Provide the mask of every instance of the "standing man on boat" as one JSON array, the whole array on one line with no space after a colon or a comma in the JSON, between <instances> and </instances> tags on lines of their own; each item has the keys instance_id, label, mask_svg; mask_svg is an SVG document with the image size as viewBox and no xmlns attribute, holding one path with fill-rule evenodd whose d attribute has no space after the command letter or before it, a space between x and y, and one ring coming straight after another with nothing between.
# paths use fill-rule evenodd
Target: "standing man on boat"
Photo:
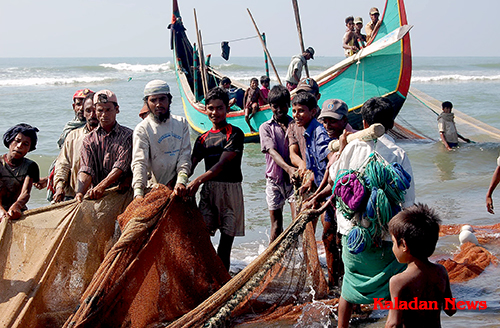
<instances>
[{"instance_id":1,"label":"standing man on boat","mask_svg":"<svg viewBox=\"0 0 500 328\"><path fill-rule=\"evenodd\" d=\"M372 7L369 12L371 20L370 22L366 24L365 28L366 34L366 39L367 43L371 41L372 37L376 34L376 32L380 26L381 22L379 19L379 12L378 8L374 7Z\"/></svg>"},{"instance_id":2,"label":"standing man on boat","mask_svg":"<svg viewBox=\"0 0 500 328\"><path fill-rule=\"evenodd\" d=\"M131 175L130 167L132 158L132 135L133 131L129 128L121 125L116 121L116 116L119 112L119 107L116 95L109 90L101 90L95 94L93 100L96 107L96 111L99 122L99 126L84 138L81 151L81 164L78 176L78 184L75 197L79 203L83 200L84 195L88 195L89 199L98 199L102 198L106 189L119 184L120 189L124 190L130 187Z\"/></svg>"},{"instance_id":3,"label":"standing man on boat","mask_svg":"<svg viewBox=\"0 0 500 328\"><path fill-rule=\"evenodd\" d=\"M71 199L75 197L75 191L77 187L78 175L80 164L80 153L84 137L92 131L99 125L93 100L94 93L90 91L85 98L83 104L83 113L86 123L84 127L73 130L66 137L59 155L55 163L54 178L55 193L53 197L53 202L59 202Z\"/></svg>"},{"instance_id":4,"label":"standing man on boat","mask_svg":"<svg viewBox=\"0 0 500 328\"><path fill-rule=\"evenodd\" d=\"M144 87L144 101L150 113L135 127L133 135L133 144L132 165L134 197L143 197L145 190L148 185L148 174L151 178L150 183L159 183L169 186L177 196L184 196L186 192L186 186L191 168L191 149L189 129L186 118L170 114L170 107L172 99L169 85L163 80L152 80Z\"/></svg>"},{"instance_id":5,"label":"standing man on boat","mask_svg":"<svg viewBox=\"0 0 500 328\"><path fill-rule=\"evenodd\" d=\"M303 67L309 59L314 59L314 55L315 51L312 47L308 47L302 54L293 56L290 63L288 67L287 74L285 80L287 89L290 91L294 90L297 86L301 78L302 70Z\"/></svg>"},{"instance_id":6,"label":"standing man on boat","mask_svg":"<svg viewBox=\"0 0 500 328\"><path fill-rule=\"evenodd\" d=\"M345 19L346 27L346 31L343 38L343 45L345 57L349 57L353 55L357 52L359 51L359 47L357 46L355 29L354 18L353 16L350 16Z\"/></svg>"}]
</instances>

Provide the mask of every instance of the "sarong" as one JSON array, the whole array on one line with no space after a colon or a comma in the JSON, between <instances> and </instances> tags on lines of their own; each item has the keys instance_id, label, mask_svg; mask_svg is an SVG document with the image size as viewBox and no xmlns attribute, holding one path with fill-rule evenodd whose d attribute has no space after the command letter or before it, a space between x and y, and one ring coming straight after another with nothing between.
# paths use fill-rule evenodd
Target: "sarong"
<instances>
[{"instance_id":1,"label":"sarong","mask_svg":"<svg viewBox=\"0 0 500 328\"><path fill-rule=\"evenodd\" d=\"M392 243L384 241L382 247L373 247L358 254L351 254L347 248L347 235L342 236L342 256L345 270L342 287L342 297L347 301L354 304L370 304L374 302L374 298L390 298L389 285L389 280L392 276L401 272L406 268L406 264L399 263L396 259L392 251Z\"/></svg>"}]
</instances>

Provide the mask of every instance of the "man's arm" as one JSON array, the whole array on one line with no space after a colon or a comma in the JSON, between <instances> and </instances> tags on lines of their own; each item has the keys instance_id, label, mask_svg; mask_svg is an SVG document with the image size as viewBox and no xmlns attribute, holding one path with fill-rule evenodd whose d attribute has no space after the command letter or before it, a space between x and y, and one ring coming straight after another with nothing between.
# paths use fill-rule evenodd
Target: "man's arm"
<instances>
[{"instance_id":1,"label":"man's arm","mask_svg":"<svg viewBox=\"0 0 500 328\"><path fill-rule=\"evenodd\" d=\"M88 192L88 198L94 200L99 199L103 197L104 193L105 190L116 182L117 182L120 177L122 176L123 172L121 169L117 168L113 168L111 172L100 182L94 187L90 190Z\"/></svg>"},{"instance_id":2,"label":"man's arm","mask_svg":"<svg viewBox=\"0 0 500 328\"><path fill-rule=\"evenodd\" d=\"M3 217L7 219L18 219L22 214L22 209L26 204L29 200L32 187L33 183L33 178L26 176L24 180L21 192L16 201L12 204L7 212L4 211ZM0 220L1 222L1 217Z\"/></svg>"},{"instance_id":3,"label":"man's arm","mask_svg":"<svg viewBox=\"0 0 500 328\"><path fill-rule=\"evenodd\" d=\"M221 156L218 162L211 168L203 174L196 178L188 184L187 188L187 192L189 196L194 196L198 190L200 185L205 182L211 180L221 173L225 165L229 164L237 155L238 153L234 151L224 151ZM195 166L193 165L193 171Z\"/></svg>"},{"instance_id":4,"label":"man's arm","mask_svg":"<svg viewBox=\"0 0 500 328\"><path fill-rule=\"evenodd\" d=\"M147 163L150 158L150 150L149 139L141 125L138 125L135 129L133 134L132 157L131 167L132 171L133 178L132 185L134 192L134 198L144 196L144 190L146 186L147 182Z\"/></svg>"},{"instance_id":5,"label":"man's arm","mask_svg":"<svg viewBox=\"0 0 500 328\"><path fill-rule=\"evenodd\" d=\"M451 148L446 140L443 132L440 132L440 137L443 144L447 150L452 150L452 148Z\"/></svg>"},{"instance_id":6,"label":"man's arm","mask_svg":"<svg viewBox=\"0 0 500 328\"><path fill-rule=\"evenodd\" d=\"M486 195L486 206L489 213L494 214L494 208L493 204L492 195L495 189L500 181L500 166L497 166L492 177L492 179Z\"/></svg>"},{"instance_id":7,"label":"man's arm","mask_svg":"<svg viewBox=\"0 0 500 328\"><path fill-rule=\"evenodd\" d=\"M80 171L78 175L78 181L75 198L78 202L82 202L83 198L87 191L89 189L92 182L92 176L89 174L85 172Z\"/></svg>"},{"instance_id":8,"label":"man's arm","mask_svg":"<svg viewBox=\"0 0 500 328\"><path fill-rule=\"evenodd\" d=\"M463 141L467 143L471 143L471 140L467 138L466 138L461 135L457 133L458 138L462 139Z\"/></svg>"},{"instance_id":9,"label":"man's arm","mask_svg":"<svg viewBox=\"0 0 500 328\"><path fill-rule=\"evenodd\" d=\"M359 49L356 46L352 45L352 46L348 44L350 41L354 36L354 32L350 31L352 32L347 33L343 39L343 48L346 49L356 51Z\"/></svg>"},{"instance_id":10,"label":"man's arm","mask_svg":"<svg viewBox=\"0 0 500 328\"><path fill-rule=\"evenodd\" d=\"M306 165L305 161L301 158L300 153L300 151L298 143L294 143L289 146L291 164L301 170L306 170Z\"/></svg>"},{"instance_id":11,"label":"man's arm","mask_svg":"<svg viewBox=\"0 0 500 328\"><path fill-rule=\"evenodd\" d=\"M269 154L279 167L280 166L290 177L290 179L293 175L297 170L298 169L286 163L286 162L278 152L276 149L272 148L271 147L268 151Z\"/></svg>"},{"instance_id":12,"label":"man's arm","mask_svg":"<svg viewBox=\"0 0 500 328\"><path fill-rule=\"evenodd\" d=\"M54 174L54 184L56 191L53 197L53 202L60 202L64 200L65 194L65 188L69 183L71 168L71 160L74 144L70 143L73 135L71 133L67 137L63 145L59 155L56 160Z\"/></svg>"}]
</instances>

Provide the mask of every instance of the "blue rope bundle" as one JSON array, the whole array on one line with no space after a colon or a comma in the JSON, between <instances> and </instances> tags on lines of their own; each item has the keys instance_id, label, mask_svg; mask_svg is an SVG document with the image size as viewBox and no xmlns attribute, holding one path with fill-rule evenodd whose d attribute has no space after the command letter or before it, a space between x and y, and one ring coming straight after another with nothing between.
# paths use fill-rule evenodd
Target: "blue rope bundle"
<instances>
[{"instance_id":1,"label":"blue rope bundle","mask_svg":"<svg viewBox=\"0 0 500 328\"><path fill-rule=\"evenodd\" d=\"M350 253L356 254L360 253L366 249L369 249L371 246L371 238L370 234L366 228L358 226L354 226L349 232L347 238L347 247Z\"/></svg>"}]
</instances>

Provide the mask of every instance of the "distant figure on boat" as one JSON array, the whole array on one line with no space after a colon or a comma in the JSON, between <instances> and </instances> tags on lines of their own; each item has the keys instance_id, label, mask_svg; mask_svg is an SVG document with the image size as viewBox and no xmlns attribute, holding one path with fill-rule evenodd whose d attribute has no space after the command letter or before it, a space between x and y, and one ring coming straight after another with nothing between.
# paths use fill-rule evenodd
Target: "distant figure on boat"
<instances>
[{"instance_id":1,"label":"distant figure on boat","mask_svg":"<svg viewBox=\"0 0 500 328\"><path fill-rule=\"evenodd\" d=\"M221 235L217 253L228 272L230 267L230 255L235 236L244 236L245 232L244 215L244 200L243 200L241 163L244 145L244 132L239 128L227 123L226 117L229 100L227 93L217 86L209 91L206 97L205 106L208 116L213 125L211 129L198 137L193 148L191 174L203 159L205 163L205 172L191 181L187 187L189 196L194 196L202 183L203 185L200 195L199 207L209 232L213 236L218 229Z\"/></svg>"},{"instance_id":2,"label":"distant figure on boat","mask_svg":"<svg viewBox=\"0 0 500 328\"><path fill-rule=\"evenodd\" d=\"M8 149L7 153L0 157L0 222L4 219L18 219L27 208L26 205L29 200L33 183L39 181L40 177L39 167L35 162L24 157L27 153L36 149L38 129L27 124L21 123L7 130L3 136L3 143Z\"/></svg>"},{"instance_id":3,"label":"distant figure on boat","mask_svg":"<svg viewBox=\"0 0 500 328\"><path fill-rule=\"evenodd\" d=\"M81 149L85 136L98 127L99 123L93 101L94 92L89 92L85 98L83 104L83 112L86 122L85 126L71 131L67 136L55 164L54 177L54 182L55 192L52 201L56 203L75 198L78 179L78 174L80 167L80 155Z\"/></svg>"},{"instance_id":4,"label":"distant figure on boat","mask_svg":"<svg viewBox=\"0 0 500 328\"><path fill-rule=\"evenodd\" d=\"M251 125L250 120L255 114L259 108L259 102L267 103L267 99L262 92L258 87L259 82L256 78L252 78L250 82L250 86L245 92L244 96L244 100L245 120L248 125L251 132L257 132Z\"/></svg>"},{"instance_id":5,"label":"distant figure on boat","mask_svg":"<svg viewBox=\"0 0 500 328\"><path fill-rule=\"evenodd\" d=\"M148 110L148 115L135 127L133 135L133 147L131 167L133 176L132 185L134 192L134 198L143 198L146 188L156 183L164 184L174 191L175 195L182 197L186 195L186 187L191 169L191 149L189 127L186 118L172 114L170 109L172 98L169 85L163 80L153 80L146 84L144 91L144 103Z\"/></svg>"},{"instance_id":6,"label":"distant figure on boat","mask_svg":"<svg viewBox=\"0 0 500 328\"><path fill-rule=\"evenodd\" d=\"M96 111L99 122L99 126L84 137L81 152L81 163L78 178L78 184L75 197L79 203L83 200L84 195L87 195L89 199L99 199L103 197L106 189L118 185L120 190L125 191L131 186L132 175L130 167L132 158L132 137L133 131L129 128L118 124L116 120L116 116L119 112L119 107L116 95L109 90L101 90L95 94L93 100L96 107Z\"/></svg>"},{"instance_id":7,"label":"distant figure on boat","mask_svg":"<svg viewBox=\"0 0 500 328\"><path fill-rule=\"evenodd\" d=\"M268 77L269 76L263 75L260 79L261 88L260 89L265 99L266 98L267 100L270 90L269 88L270 84L270 78ZM260 100L259 101L259 106L263 106L268 103Z\"/></svg>"},{"instance_id":8,"label":"distant figure on boat","mask_svg":"<svg viewBox=\"0 0 500 328\"><path fill-rule=\"evenodd\" d=\"M293 56L290 63L288 67L287 74L285 78L287 88L290 92L296 88L301 78L302 70L303 67L309 59L314 59L314 55L315 51L312 47L308 47L302 54Z\"/></svg>"},{"instance_id":9,"label":"distant figure on boat","mask_svg":"<svg viewBox=\"0 0 500 328\"><path fill-rule=\"evenodd\" d=\"M343 43L344 53L346 57L350 57L358 51L359 51L359 47L357 45L355 30L354 18L353 16L349 16L345 19L346 27L346 31L343 38Z\"/></svg>"},{"instance_id":10,"label":"distant figure on boat","mask_svg":"<svg viewBox=\"0 0 500 328\"><path fill-rule=\"evenodd\" d=\"M231 86L231 81L229 77L225 76L220 80L220 82L219 86L226 92L228 93L229 99L229 107L232 107L237 101L235 89L232 89ZM239 106L242 107L243 107L243 105Z\"/></svg>"},{"instance_id":11,"label":"distant figure on boat","mask_svg":"<svg viewBox=\"0 0 500 328\"><path fill-rule=\"evenodd\" d=\"M470 139L465 138L458 134L454 120L454 115L455 114L451 113L453 106L451 102L447 101L442 103L442 108L443 112L438 116L438 127L442 143L443 143L447 150L451 150L458 146L458 138L461 138L464 142L471 143Z\"/></svg>"},{"instance_id":12,"label":"distant figure on boat","mask_svg":"<svg viewBox=\"0 0 500 328\"><path fill-rule=\"evenodd\" d=\"M369 12L371 20L370 22L366 24L365 29L366 34L367 42L370 42L372 38L373 38L377 31L380 26L381 22L379 19L380 14L378 8L374 7L372 7Z\"/></svg>"},{"instance_id":13,"label":"distant figure on boat","mask_svg":"<svg viewBox=\"0 0 500 328\"><path fill-rule=\"evenodd\" d=\"M289 125L293 120L288 114L290 106L290 93L283 85L277 85L272 88L268 98L273 115L271 119L263 123L259 128L261 151L265 154L266 164L266 199L271 221L270 244L283 232L283 208L288 200L291 210L292 218L295 218L295 203L293 186L291 182L292 177L297 170L290 162L289 149L287 134L287 129Z\"/></svg>"},{"instance_id":14,"label":"distant figure on boat","mask_svg":"<svg viewBox=\"0 0 500 328\"><path fill-rule=\"evenodd\" d=\"M362 31L363 25L363 21L361 17L356 17L354 21L355 27L355 40L356 44L359 49L364 48L367 40L366 35L362 34L361 29Z\"/></svg>"}]
</instances>

